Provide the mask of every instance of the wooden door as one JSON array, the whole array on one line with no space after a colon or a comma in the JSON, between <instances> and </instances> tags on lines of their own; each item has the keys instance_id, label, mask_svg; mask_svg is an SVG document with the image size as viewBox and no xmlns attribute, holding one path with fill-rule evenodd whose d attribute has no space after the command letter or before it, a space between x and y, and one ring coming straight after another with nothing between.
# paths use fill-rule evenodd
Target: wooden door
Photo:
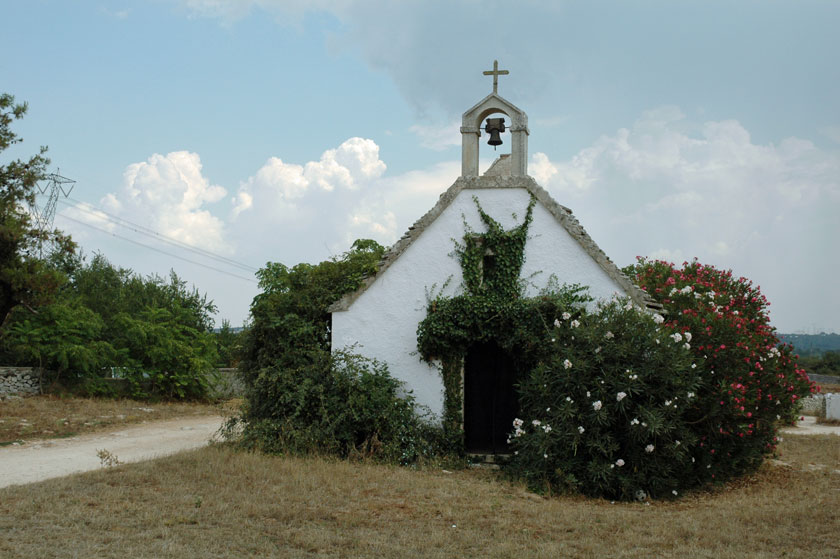
<instances>
[{"instance_id":1,"label":"wooden door","mask_svg":"<svg viewBox=\"0 0 840 559\"><path fill-rule=\"evenodd\" d=\"M518 400L514 389L515 371L512 359L496 342L492 341L473 345L466 355L464 367L464 426L466 451L472 453L495 454L504 454L508 452L507 437L513 429L512 422L518 412Z\"/></svg>"}]
</instances>

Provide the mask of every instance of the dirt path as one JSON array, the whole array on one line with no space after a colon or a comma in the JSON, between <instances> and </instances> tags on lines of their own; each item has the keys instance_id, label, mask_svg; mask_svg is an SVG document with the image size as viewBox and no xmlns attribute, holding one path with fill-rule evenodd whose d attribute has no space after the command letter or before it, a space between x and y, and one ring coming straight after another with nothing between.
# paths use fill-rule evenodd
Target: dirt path
<instances>
[{"instance_id":1,"label":"dirt path","mask_svg":"<svg viewBox=\"0 0 840 559\"><path fill-rule=\"evenodd\" d=\"M30 483L80 472L95 470L104 466L97 452L104 449L123 463L137 462L207 445L215 436L224 419L219 416L202 416L149 422L108 432L94 433L71 438L28 441L24 445L0 447L0 487ZM782 434L840 434L840 426L817 425L814 417L806 417L795 427L782 429Z\"/></svg>"},{"instance_id":2,"label":"dirt path","mask_svg":"<svg viewBox=\"0 0 840 559\"><path fill-rule=\"evenodd\" d=\"M93 433L70 438L29 441L19 446L14 445L0 448L0 487L30 483L80 472L93 470L103 467L102 461L96 453L100 450L106 450L122 463L142 461L206 445L216 434L224 419L219 416L202 416L150 422L126 427L114 431Z\"/></svg>"},{"instance_id":3,"label":"dirt path","mask_svg":"<svg viewBox=\"0 0 840 559\"><path fill-rule=\"evenodd\" d=\"M840 426L836 425L820 424L816 423L816 417L810 416L805 416L793 427L788 427L780 429L781 433L800 435L818 435L829 434L840 435Z\"/></svg>"}]
</instances>

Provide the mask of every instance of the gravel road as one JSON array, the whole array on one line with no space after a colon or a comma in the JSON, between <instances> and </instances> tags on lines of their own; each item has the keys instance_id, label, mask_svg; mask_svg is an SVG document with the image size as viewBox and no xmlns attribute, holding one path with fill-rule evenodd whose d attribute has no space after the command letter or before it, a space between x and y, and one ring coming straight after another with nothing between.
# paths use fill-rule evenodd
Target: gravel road
<instances>
[{"instance_id":1,"label":"gravel road","mask_svg":"<svg viewBox=\"0 0 840 559\"><path fill-rule=\"evenodd\" d=\"M29 441L19 446L0 447L0 487L30 483L80 472L95 470L104 466L97 454L99 450L105 450L124 463L137 462L203 446L216 436L225 418L218 416L202 416L160 421L153 421L108 432L93 433L71 438ZM784 428L780 432L795 435L832 434L840 435L840 426L817 425L814 418L806 416L796 427Z\"/></svg>"},{"instance_id":2,"label":"gravel road","mask_svg":"<svg viewBox=\"0 0 840 559\"><path fill-rule=\"evenodd\" d=\"M70 438L28 441L21 445L13 445L0 448L0 487L30 483L100 468L104 465L96 453L104 449L123 463L137 462L204 446L215 436L225 418L218 416L202 416L150 422L130 426L114 431L93 433Z\"/></svg>"}]
</instances>

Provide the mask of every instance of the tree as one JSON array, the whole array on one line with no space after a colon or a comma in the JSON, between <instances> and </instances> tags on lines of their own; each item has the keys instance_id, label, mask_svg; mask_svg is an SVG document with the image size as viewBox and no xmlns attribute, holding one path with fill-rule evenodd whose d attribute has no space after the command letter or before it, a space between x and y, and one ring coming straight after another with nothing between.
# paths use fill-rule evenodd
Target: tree
<instances>
[{"instance_id":1,"label":"tree","mask_svg":"<svg viewBox=\"0 0 840 559\"><path fill-rule=\"evenodd\" d=\"M86 307L75 297L66 297L61 300L41 308L37 314L19 312L13 313L20 316L10 322L4 341L18 361L39 366L39 370L47 369L52 372L51 381L76 382L86 377L101 376L101 369L112 363L116 353L111 344L100 337L104 322L98 315Z\"/></svg>"},{"instance_id":2,"label":"tree","mask_svg":"<svg viewBox=\"0 0 840 559\"><path fill-rule=\"evenodd\" d=\"M37 154L24 161L17 159L0 166L0 333L5 328L12 310L20 304L31 310L40 305L47 303L65 280L64 274L39 258L38 249L43 243L53 243L58 253L73 253L74 245L69 237L56 230L42 231L36 227L24 206L34 204L36 183L44 177L49 160L45 157L46 147L42 146ZM27 110L26 103L15 104L14 97L8 94L0 94L0 153L23 140L11 130L12 123L24 116Z\"/></svg>"}]
</instances>

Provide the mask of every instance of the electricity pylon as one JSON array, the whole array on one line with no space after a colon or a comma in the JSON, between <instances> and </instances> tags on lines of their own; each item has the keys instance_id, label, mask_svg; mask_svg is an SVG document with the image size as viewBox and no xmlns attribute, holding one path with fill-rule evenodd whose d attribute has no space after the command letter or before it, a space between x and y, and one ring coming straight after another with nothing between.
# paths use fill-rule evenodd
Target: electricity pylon
<instances>
[{"instance_id":1,"label":"electricity pylon","mask_svg":"<svg viewBox=\"0 0 840 559\"><path fill-rule=\"evenodd\" d=\"M40 208L35 200L30 209L39 230L44 235L38 243L39 258L43 258L44 252L44 239L52 229L57 203L60 196L67 198L71 193L76 181L63 176L57 173L52 173L45 176L37 185L41 195L47 197L45 202Z\"/></svg>"},{"instance_id":2,"label":"electricity pylon","mask_svg":"<svg viewBox=\"0 0 840 559\"><path fill-rule=\"evenodd\" d=\"M41 194L47 197L44 205L39 208L37 204L33 205L32 210L37 223L40 230L45 232L51 230L55 214L57 202L60 196L68 197L72 191L74 185L76 181L62 176L57 173L52 173L45 176L43 180L38 183L38 188Z\"/></svg>"}]
</instances>

